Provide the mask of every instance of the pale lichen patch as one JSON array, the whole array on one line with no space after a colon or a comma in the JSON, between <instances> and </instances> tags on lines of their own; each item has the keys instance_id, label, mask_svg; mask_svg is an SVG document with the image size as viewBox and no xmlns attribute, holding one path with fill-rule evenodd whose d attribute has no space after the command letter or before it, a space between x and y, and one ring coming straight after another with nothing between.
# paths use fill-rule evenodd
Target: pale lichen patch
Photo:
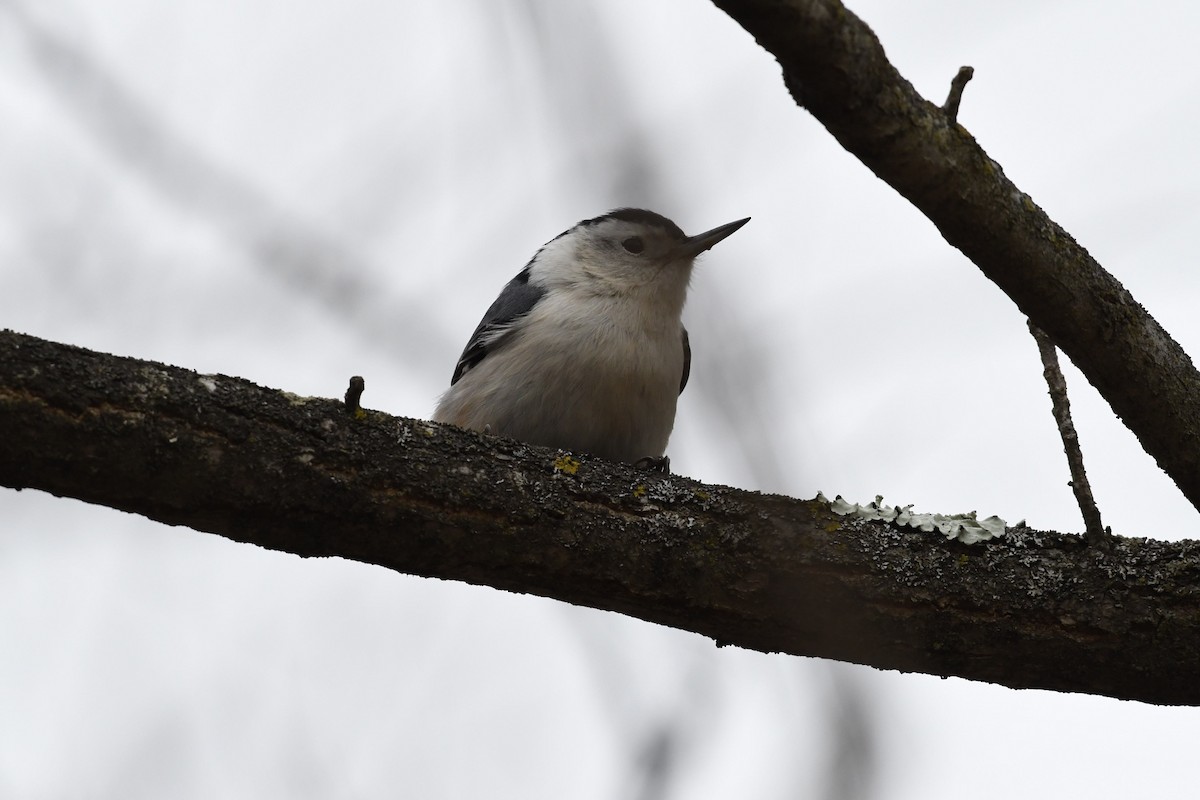
<instances>
[{"instance_id":1,"label":"pale lichen patch","mask_svg":"<svg viewBox=\"0 0 1200 800\"><path fill-rule=\"evenodd\" d=\"M818 493L817 499L828 504L833 513L843 516L852 516L862 519L883 521L928 532L938 531L948 539L956 539L966 544L972 544L1005 535L1006 521L994 515L981 520L975 511L956 514L919 513L912 511L913 505L901 506L890 506L883 503L882 495L877 495L873 502L863 505L846 501L839 495L831 502L822 493Z\"/></svg>"}]
</instances>

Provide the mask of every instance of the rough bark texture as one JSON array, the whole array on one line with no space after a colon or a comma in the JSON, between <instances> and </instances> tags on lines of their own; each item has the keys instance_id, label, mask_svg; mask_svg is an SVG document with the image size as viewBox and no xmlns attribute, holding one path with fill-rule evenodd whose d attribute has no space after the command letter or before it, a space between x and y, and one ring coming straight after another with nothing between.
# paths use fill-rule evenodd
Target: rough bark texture
<instances>
[{"instance_id":1,"label":"rough bark texture","mask_svg":"<svg viewBox=\"0 0 1200 800\"><path fill-rule=\"evenodd\" d=\"M837 517L823 504L712 486L377 412L349 413L342 401L299 397L236 379L102 354L4 331L0 340L0 484L74 497L302 556L340 556L412 574L471 582L614 611L713 637L720 644L845 660L884 668L1173 704L1200 704L1200 545L1195 542L1170 543L1115 537L1111 553L1086 547L1079 537L1017 529L989 543L966 546L941 536Z\"/></svg>"},{"instance_id":2,"label":"rough bark texture","mask_svg":"<svg viewBox=\"0 0 1200 800\"><path fill-rule=\"evenodd\" d=\"M1070 357L1188 498L1200 509L1200 377L1189 357L1115 279L1003 173L962 126L953 122L941 108L923 99L890 63L874 33L837 0L713 0L779 61L790 93L850 152L923 212L938 228L946 240L970 258Z\"/></svg>"}]
</instances>

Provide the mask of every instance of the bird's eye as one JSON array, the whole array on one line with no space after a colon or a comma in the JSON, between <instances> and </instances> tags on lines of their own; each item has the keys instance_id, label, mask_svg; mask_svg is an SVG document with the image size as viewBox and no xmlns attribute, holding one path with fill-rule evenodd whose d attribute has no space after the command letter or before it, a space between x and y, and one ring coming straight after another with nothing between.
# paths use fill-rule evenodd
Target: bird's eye
<instances>
[{"instance_id":1,"label":"bird's eye","mask_svg":"<svg viewBox=\"0 0 1200 800\"><path fill-rule=\"evenodd\" d=\"M641 237L634 236L626 239L622 242L622 245L627 252L634 254L640 254L644 249L644 243Z\"/></svg>"}]
</instances>

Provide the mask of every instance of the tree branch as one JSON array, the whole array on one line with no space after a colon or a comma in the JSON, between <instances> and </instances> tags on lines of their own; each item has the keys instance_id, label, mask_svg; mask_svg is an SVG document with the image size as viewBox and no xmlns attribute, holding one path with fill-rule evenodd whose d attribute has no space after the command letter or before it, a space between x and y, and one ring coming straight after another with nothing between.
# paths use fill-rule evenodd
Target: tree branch
<instances>
[{"instance_id":1,"label":"tree branch","mask_svg":"<svg viewBox=\"0 0 1200 800\"><path fill-rule=\"evenodd\" d=\"M121 358L4 331L0 343L0 484L69 496L301 556L338 556L409 573L542 595L700 633L725 644L1027 687L1086 692L1167 704L1200 704L1200 549L1195 542L1168 543L1114 537L1111 553L1086 547L1079 537L1012 528L1004 538L969 546L932 534L834 516L825 504L702 484L382 413L347 414L342 401L298 397L238 379Z\"/></svg>"},{"instance_id":2,"label":"tree branch","mask_svg":"<svg viewBox=\"0 0 1200 800\"><path fill-rule=\"evenodd\" d=\"M741 25L781 63L785 82L797 103L809 110L847 150L922 211L938 228L946 240L970 258L1075 363L1195 507L1200 508L1200 375L1185 352L1110 274L1005 175L962 126L949 120L941 108L925 100L891 65L872 30L836 0L712 0Z\"/></svg>"}]
</instances>

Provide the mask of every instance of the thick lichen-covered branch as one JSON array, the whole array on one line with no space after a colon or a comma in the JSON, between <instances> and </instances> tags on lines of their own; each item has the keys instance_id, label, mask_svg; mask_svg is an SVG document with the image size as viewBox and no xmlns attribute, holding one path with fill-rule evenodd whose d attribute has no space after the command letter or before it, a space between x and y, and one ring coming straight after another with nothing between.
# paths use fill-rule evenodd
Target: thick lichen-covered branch
<instances>
[{"instance_id":1,"label":"thick lichen-covered branch","mask_svg":"<svg viewBox=\"0 0 1200 800\"><path fill-rule=\"evenodd\" d=\"M1086 547L1081 538L1018 528L972 546L932 533L832 513L828 505L720 487L371 411L349 414L343 401L299 397L242 380L102 354L5 331L0 339L0 484L72 497L301 556L340 556L411 574L470 582L618 612L711 637L719 643L1004 684L1101 694L1167 704L1200 704L1200 546L1195 542L1168 543L1114 537L1111 552Z\"/></svg>"},{"instance_id":2,"label":"thick lichen-covered branch","mask_svg":"<svg viewBox=\"0 0 1200 800\"><path fill-rule=\"evenodd\" d=\"M917 207L935 224L946 240L970 258L1074 362L1187 497L1200 509L1200 375L1185 352L1110 273L1010 180L965 128L938 106L922 98L889 62L879 41L867 25L836 0L712 0L741 25L781 64L784 80L797 103L813 114L848 151ZM1058 91L1056 83L1048 80L1046 91Z\"/></svg>"}]
</instances>

